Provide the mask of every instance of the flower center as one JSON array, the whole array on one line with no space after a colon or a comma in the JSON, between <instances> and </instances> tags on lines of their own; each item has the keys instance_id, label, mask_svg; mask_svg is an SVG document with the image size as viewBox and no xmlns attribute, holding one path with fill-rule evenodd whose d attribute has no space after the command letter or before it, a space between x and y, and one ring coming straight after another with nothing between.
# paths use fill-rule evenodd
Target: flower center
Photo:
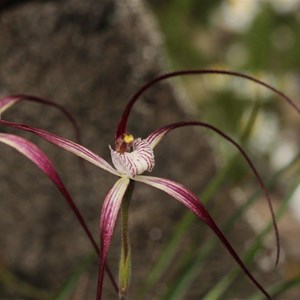
<instances>
[{"instance_id":1,"label":"flower center","mask_svg":"<svg viewBox=\"0 0 300 300\"><path fill-rule=\"evenodd\" d=\"M113 150L110 146L112 161L116 169L122 174L132 178L139 174L141 174L146 171L151 171L155 164L153 151L150 145L147 141L140 138L135 139L131 134L125 134L116 141L116 150Z\"/></svg>"},{"instance_id":2,"label":"flower center","mask_svg":"<svg viewBox=\"0 0 300 300\"><path fill-rule=\"evenodd\" d=\"M126 152L130 152L132 144L134 140L134 139L133 135L129 134L123 134L122 136L117 139L115 147L117 152L122 153Z\"/></svg>"}]
</instances>

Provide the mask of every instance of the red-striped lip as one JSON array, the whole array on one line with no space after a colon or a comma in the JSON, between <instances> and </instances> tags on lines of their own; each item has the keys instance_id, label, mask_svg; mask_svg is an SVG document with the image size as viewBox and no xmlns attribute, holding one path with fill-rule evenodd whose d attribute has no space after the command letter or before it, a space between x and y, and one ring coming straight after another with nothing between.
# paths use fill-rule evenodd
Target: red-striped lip
<instances>
[{"instance_id":1,"label":"red-striped lip","mask_svg":"<svg viewBox=\"0 0 300 300\"><path fill-rule=\"evenodd\" d=\"M112 161L117 171L119 171L121 174L132 178L146 171L151 171L155 164L153 151L150 145L146 140L142 140L141 138L136 138L132 143L132 152L127 152L121 153L114 150L110 147L111 153Z\"/></svg>"}]
</instances>

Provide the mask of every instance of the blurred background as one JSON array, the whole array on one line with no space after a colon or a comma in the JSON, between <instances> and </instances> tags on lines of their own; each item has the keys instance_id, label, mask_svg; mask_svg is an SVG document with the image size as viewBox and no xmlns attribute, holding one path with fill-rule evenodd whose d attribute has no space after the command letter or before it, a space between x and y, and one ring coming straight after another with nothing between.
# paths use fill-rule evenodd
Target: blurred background
<instances>
[{"instance_id":1,"label":"blurred background","mask_svg":"<svg viewBox=\"0 0 300 300\"><path fill-rule=\"evenodd\" d=\"M262 80L283 91L300 106L300 0L227 0L223 1L173 0L126 1L110 0L84 1L80 0L14 1L0 2L0 94L25 93L34 94L55 100L69 109L80 124L84 144L109 160L108 144L112 144L115 125L126 102L141 85L162 73L180 69L224 69L242 72ZM134 110L130 123L131 132L145 137L151 130L175 121L195 119L208 122L222 129L242 145L251 158L269 189L274 207L277 213L282 251L279 266L274 270L275 246L269 210L255 178L246 163L230 144L210 132L183 130L170 136L158 149L154 174L180 181L200 195L211 213L260 282L274 295L274 299L295 300L300 299L300 194L299 115L280 98L264 88L246 80L218 75L182 77L157 85L143 97ZM0 295L1 299L36 299L41 300L94 299L98 260L90 252L90 245L55 189L31 164L1 145L1 156L6 158L0 165L1 188L0 192L1 210ZM129 299L202 299L206 300L263 299L236 267L234 262L206 227L161 193L138 187L131 209L131 228L133 251L132 281ZM87 165L89 177L83 179L73 158L30 136L24 135L39 144L50 155L96 236L102 199L115 180ZM4 119L32 124L71 138L74 134L57 112L31 104L23 105L0 116ZM117 274L119 254L119 237L117 231L109 259L113 272ZM116 299L108 279L105 283L105 299Z\"/></svg>"},{"instance_id":2,"label":"blurred background","mask_svg":"<svg viewBox=\"0 0 300 300\"><path fill-rule=\"evenodd\" d=\"M172 69L193 68L198 67L227 69L245 72L265 81L285 92L296 101L299 97L299 65L300 29L299 25L300 11L300 2L296 0L280 0L270 1L266 0L244 1L233 0L223 1L194 1L151 1L152 8L157 18L160 28L164 35L165 43L169 59L168 62ZM268 91L250 82L238 79L221 76L207 76L203 79L196 76L184 78L185 90L189 97L195 103L200 114L214 121L216 125L236 135L241 133L241 125L256 104L260 106L260 115L254 128L249 141L263 160L270 162L274 168L296 155L299 139L296 129L293 133L294 122L299 125L298 117L283 101ZM277 151L270 151L276 145ZM277 153L284 150L284 156ZM284 134L279 139L278 134Z\"/></svg>"},{"instance_id":3,"label":"blurred background","mask_svg":"<svg viewBox=\"0 0 300 300\"><path fill-rule=\"evenodd\" d=\"M184 1L150 1L150 2L164 36L169 65L172 69L193 68L229 69L244 72L275 86L299 103L300 89L300 0L272 0ZM182 78L187 96L194 102L199 117L216 125L240 140L249 152L265 181L278 171L292 162L295 168L300 165L295 160L299 154L299 127L300 123L299 116L284 101L268 91L248 81L216 75L203 78L197 76ZM289 203L289 209L284 218L278 222L281 234L281 244L284 249L282 262L279 269L287 279L300 274L300 186L298 185ZM230 175L242 184L231 189L233 198L238 202L249 189L253 188L253 182L245 173L244 164L236 163ZM254 214L248 213L249 223L259 232L263 223L269 218L266 205L261 201L255 205ZM283 175L272 190L274 206L278 206L295 178ZM220 166L224 166L234 153L230 148L218 139L212 141L221 153L217 158ZM246 139L243 138L251 114L253 118L251 128ZM283 299L296 299L300 296L293 295Z\"/></svg>"}]
</instances>

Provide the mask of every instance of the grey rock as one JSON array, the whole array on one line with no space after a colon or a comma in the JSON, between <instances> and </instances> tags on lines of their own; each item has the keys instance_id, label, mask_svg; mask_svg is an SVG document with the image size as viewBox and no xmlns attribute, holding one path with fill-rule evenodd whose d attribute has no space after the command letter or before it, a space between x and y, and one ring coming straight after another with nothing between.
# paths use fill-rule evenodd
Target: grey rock
<instances>
[{"instance_id":1,"label":"grey rock","mask_svg":"<svg viewBox=\"0 0 300 300\"><path fill-rule=\"evenodd\" d=\"M120 115L130 96L142 85L162 72L165 67L161 37L149 12L139 1L116 1L109 0L93 1L68 0L64 1L28 1L2 10L0 17L0 91L1 96L11 94L32 94L56 101L68 109L78 122L82 133L83 144L110 161L108 144L113 144L114 131ZM85 255L92 250L89 242L60 194L47 178L32 164L6 146L0 145L1 156L0 171L1 188L0 193L1 215L0 219L1 263L33 285L51 292L56 291ZM183 214L184 208L160 193L144 187L139 187L132 202L130 220L133 250L133 293L156 259L178 218ZM203 134L183 129L171 135L157 149L155 174L183 182L197 193L207 182L214 169L212 153ZM82 176L76 158L72 155L58 149L34 136L1 127L3 131L17 133L34 141L50 156L75 200L88 222L93 233L98 237L98 223L102 201L115 179L94 167L86 164L88 176ZM134 108L129 124L130 131L137 136L145 136L154 129L172 122L191 118L187 115L188 105L180 100L179 92L170 81L152 87ZM72 128L58 111L35 104L23 103L4 114L5 119L40 127L74 140ZM85 299L93 299L96 288L97 262L87 274L87 283L82 283ZM118 262L119 250L118 237L116 233L109 259L115 275ZM105 281L106 300L114 296L110 283ZM4 290L4 295L12 297L21 292L13 289ZM153 230L161 233L160 238L150 238Z\"/></svg>"}]
</instances>

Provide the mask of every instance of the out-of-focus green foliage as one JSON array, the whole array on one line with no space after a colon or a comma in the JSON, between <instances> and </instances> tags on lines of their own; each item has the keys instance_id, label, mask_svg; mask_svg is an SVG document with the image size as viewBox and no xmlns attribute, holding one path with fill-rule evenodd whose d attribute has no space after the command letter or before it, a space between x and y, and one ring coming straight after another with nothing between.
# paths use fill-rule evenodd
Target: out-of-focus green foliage
<instances>
[{"instance_id":1,"label":"out-of-focus green foliage","mask_svg":"<svg viewBox=\"0 0 300 300\"><path fill-rule=\"evenodd\" d=\"M261 0L249 1L217 1L177 0L173 1L169 0L162 1L152 0L150 4L157 16L166 41L166 45L174 66L185 67L192 67L210 64L223 63L227 61L233 46L238 43L239 48L234 49L235 53L245 51L247 55L241 66L246 68L276 70L280 71L298 68L300 64L299 49L300 43L299 8L300 2L295 1L295 8L284 5L285 0L279 1L265 1ZM246 25L242 24L233 25L229 18L236 19L236 14L240 14L240 18L250 19ZM255 8L248 10L250 1L255 4ZM283 4L275 5L274 2Z\"/></svg>"},{"instance_id":2,"label":"out-of-focus green foliage","mask_svg":"<svg viewBox=\"0 0 300 300\"><path fill-rule=\"evenodd\" d=\"M300 1L271 1L267 0L243 1L232 0L224 1L173 1L169 0L161 1L154 0L149 2L156 14L165 39L166 47L170 58L170 63L174 69L199 68L211 68L216 67L243 71L263 79L287 92L292 97L297 95L299 91L297 84L298 72L300 65L300 57L299 53L300 45ZM274 101L274 95L269 94L265 95L261 89L257 89L254 85L238 80L235 86L232 80L224 80L217 76L205 80L197 78L188 78L183 80L187 83L187 91L190 97L198 104L201 115L209 114L209 119L214 120L215 124L236 134L237 130L236 126L246 109L250 109L254 100L263 97L264 104L273 103L264 107L273 110L281 110L280 101ZM238 94L236 86L244 91Z\"/></svg>"},{"instance_id":3,"label":"out-of-focus green foliage","mask_svg":"<svg viewBox=\"0 0 300 300\"><path fill-rule=\"evenodd\" d=\"M150 4L157 17L160 28L163 33L170 66L174 69L227 69L250 74L278 88L287 94L299 104L300 87L299 83L300 59L300 0L235 0L213 1L181 0L151 0ZM281 99L254 84L239 79L216 76L189 77L182 80L188 96L197 106L201 120L209 121L240 141L254 160L263 178L270 178L271 174L280 174L285 165L296 166L295 159L299 153L299 116L289 109ZM181 299L181 292L190 288L192 279L197 277L196 257L191 254L186 260L186 267L182 267L180 275L171 283L164 299ZM247 184L252 181L247 175L248 171L243 163L233 158L235 162L226 182ZM233 278L222 279L219 285L208 294L209 299L223 298L226 285L233 282ZM291 286L299 285L299 273L288 278L280 283L277 296ZM256 105L259 111L255 121L251 122L251 131L246 141L241 138L249 116ZM218 152L226 164L232 157L232 151L217 141L218 145ZM167 263L161 260L154 269L153 277L159 278L159 268L163 269ZM174 234L174 239L184 234L184 221ZM197 257L202 261L207 258L205 244ZM166 247L166 255L170 260L170 254L175 246L171 242ZM286 182L286 186L292 186L298 171ZM276 152L284 145L287 150L276 156ZM154 280L150 279L149 285L154 286ZM289 153L293 153L288 160ZM286 159L284 163L279 159ZM191 253L196 253L192 248ZM233 299L230 294L228 299Z\"/></svg>"},{"instance_id":4,"label":"out-of-focus green foliage","mask_svg":"<svg viewBox=\"0 0 300 300\"><path fill-rule=\"evenodd\" d=\"M164 1L155 0L150 2L153 9L158 17L161 26L160 27L164 34L168 51L172 60L172 64L176 67L193 67L196 62L198 65L205 64L205 56L198 51L195 46L192 38L194 34L197 25L202 26L207 23L211 10L219 4L219 1L215 0L209 1L186 0Z\"/></svg>"},{"instance_id":5,"label":"out-of-focus green foliage","mask_svg":"<svg viewBox=\"0 0 300 300\"><path fill-rule=\"evenodd\" d=\"M271 0L240 1L236 0L216 1L151 0L150 4L157 17L159 24L164 36L167 51L170 58L170 64L172 69L205 68L221 68L248 73L273 85L285 92L292 98L297 99L300 93L299 80L300 58L299 52L300 46L300 1ZM187 94L198 107L201 118L213 123L237 138L243 130L238 126L246 119L256 101L260 103L261 116L250 137L249 143L259 145L255 151L264 163L272 159L272 151L286 125L295 120L293 112L287 108L281 99L254 84L240 79L227 78L215 76L183 78Z\"/></svg>"}]
</instances>

